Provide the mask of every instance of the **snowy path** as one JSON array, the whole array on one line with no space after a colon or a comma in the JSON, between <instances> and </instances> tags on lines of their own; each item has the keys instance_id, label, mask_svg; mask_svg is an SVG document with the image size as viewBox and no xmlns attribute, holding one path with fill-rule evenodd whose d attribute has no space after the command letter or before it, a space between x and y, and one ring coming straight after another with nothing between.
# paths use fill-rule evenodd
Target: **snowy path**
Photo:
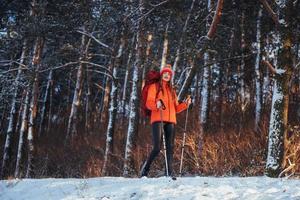
<instances>
[{"instance_id":1,"label":"snowy path","mask_svg":"<svg viewBox=\"0 0 300 200\"><path fill-rule=\"evenodd\" d=\"M21 199L34 200L55 200L59 199L70 200L80 199L101 200L109 200L114 199L121 200L134 199L138 200L143 199L151 200L156 199L172 199L188 200L195 199L205 200L220 199L224 200L229 199L274 200L279 199L294 200L300 200L300 180L273 179L265 177L250 177L246 178L234 177L226 178L204 177L195 177L179 178L175 181L164 177L156 178L129 179L117 177L107 177L103 178L77 179L34 179L10 180L0 181L0 200L17 200Z\"/></svg>"}]
</instances>

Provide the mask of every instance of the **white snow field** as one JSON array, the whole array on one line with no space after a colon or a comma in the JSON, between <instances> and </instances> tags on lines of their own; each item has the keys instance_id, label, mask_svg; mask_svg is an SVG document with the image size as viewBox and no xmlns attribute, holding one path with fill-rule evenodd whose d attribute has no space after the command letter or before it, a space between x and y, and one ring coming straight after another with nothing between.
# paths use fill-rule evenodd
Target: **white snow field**
<instances>
[{"instance_id":1,"label":"white snow field","mask_svg":"<svg viewBox=\"0 0 300 200\"><path fill-rule=\"evenodd\" d=\"M270 200L276 200L280 199L291 200L300 200L300 180L296 179L275 179L264 177L249 177L245 178L239 177L190 177L178 178L174 181L169 178L164 177L156 178L133 178L111 177L104 177L100 178L78 179L20 179L4 180L0 181L0 200L17 200L21 199L32 200L56 200L60 199L67 200L85 199L94 200L125 200L129 199L144 200L153 200L157 199L164 200L170 199L187 200L212 200L216 199L225 200L229 199Z\"/></svg>"}]
</instances>

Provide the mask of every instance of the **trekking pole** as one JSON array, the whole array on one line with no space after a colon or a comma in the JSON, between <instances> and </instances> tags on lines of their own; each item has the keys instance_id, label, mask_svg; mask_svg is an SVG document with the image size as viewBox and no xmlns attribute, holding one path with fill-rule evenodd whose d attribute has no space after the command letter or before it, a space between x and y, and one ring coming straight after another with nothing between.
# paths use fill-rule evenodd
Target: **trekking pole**
<instances>
[{"instance_id":1,"label":"trekking pole","mask_svg":"<svg viewBox=\"0 0 300 200\"><path fill-rule=\"evenodd\" d=\"M160 130L160 134L162 134L163 138L163 143L164 153L165 161L167 176L169 176L168 167L168 162L167 158L166 145L165 137L163 129L163 120L162 116L163 118L162 111L162 107L160 107L160 115L161 121Z\"/></svg>"},{"instance_id":2,"label":"trekking pole","mask_svg":"<svg viewBox=\"0 0 300 200\"><path fill-rule=\"evenodd\" d=\"M187 125L188 114L189 108L189 104L187 110L186 114L185 125L184 130L183 141L181 149L181 153L180 166L180 176L182 176L182 172L183 160L183 156L185 144L186 135Z\"/></svg>"}]
</instances>

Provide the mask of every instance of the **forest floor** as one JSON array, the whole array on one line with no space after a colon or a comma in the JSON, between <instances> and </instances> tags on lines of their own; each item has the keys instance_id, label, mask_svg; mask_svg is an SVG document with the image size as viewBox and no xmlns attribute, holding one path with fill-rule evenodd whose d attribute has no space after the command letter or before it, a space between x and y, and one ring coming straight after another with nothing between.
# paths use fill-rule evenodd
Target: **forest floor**
<instances>
[{"instance_id":1,"label":"forest floor","mask_svg":"<svg viewBox=\"0 0 300 200\"><path fill-rule=\"evenodd\" d=\"M180 177L175 180L166 177L154 178L134 178L108 177L81 179L18 179L4 180L0 181L0 200L17 200L21 199L36 200L44 199L45 200L51 199L55 200L60 199L68 200L83 199L96 200L127 199L137 199L135 200L146 199L150 200L157 199L163 200L170 199L178 199L187 200L198 199L202 200L215 199L225 200L227 199L276 200L280 199L293 200L300 200L300 179L286 179L270 178L262 176L263 177Z\"/></svg>"}]
</instances>

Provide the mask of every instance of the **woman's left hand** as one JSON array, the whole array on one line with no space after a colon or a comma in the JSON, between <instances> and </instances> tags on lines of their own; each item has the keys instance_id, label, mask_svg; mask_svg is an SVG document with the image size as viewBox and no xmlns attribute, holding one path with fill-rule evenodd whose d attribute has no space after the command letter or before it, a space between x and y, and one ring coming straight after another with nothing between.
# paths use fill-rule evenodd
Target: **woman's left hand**
<instances>
[{"instance_id":1,"label":"woman's left hand","mask_svg":"<svg viewBox=\"0 0 300 200\"><path fill-rule=\"evenodd\" d=\"M191 104L191 99L189 95L184 101L188 106Z\"/></svg>"}]
</instances>

